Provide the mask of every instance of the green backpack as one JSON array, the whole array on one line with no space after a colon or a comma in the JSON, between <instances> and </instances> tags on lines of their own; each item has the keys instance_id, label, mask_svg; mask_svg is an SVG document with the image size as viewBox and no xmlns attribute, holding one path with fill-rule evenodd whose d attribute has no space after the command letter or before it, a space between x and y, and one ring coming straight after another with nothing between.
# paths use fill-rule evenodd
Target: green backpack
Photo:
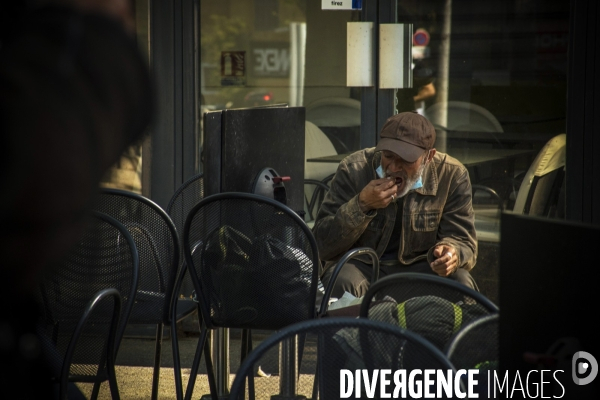
<instances>
[{"instance_id":1,"label":"green backpack","mask_svg":"<svg viewBox=\"0 0 600 400\"><path fill-rule=\"evenodd\" d=\"M438 348L443 351L449 341L463 326L480 317L489 314L480 304L466 304L462 302L455 303L438 296L426 295L411 298L398 304L393 300L384 300L372 306L369 310L369 318L395 324L420 335L428 340Z\"/></svg>"}]
</instances>

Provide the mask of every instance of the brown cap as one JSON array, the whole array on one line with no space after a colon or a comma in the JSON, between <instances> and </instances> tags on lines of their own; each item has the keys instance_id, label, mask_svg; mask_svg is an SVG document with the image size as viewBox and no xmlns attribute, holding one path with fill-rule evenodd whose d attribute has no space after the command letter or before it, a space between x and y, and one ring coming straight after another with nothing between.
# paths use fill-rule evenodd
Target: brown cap
<instances>
[{"instance_id":1,"label":"brown cap","mask_svg":"<svg viewBox=\"0 0 600 400\"><path fill-rule=\"evenodd\" d=\"M414 162L427 150L433 148L436 137L436 132L432 123L426 118L415 112L403 112L388 118L381 131L381 138L376 147L376 151L387 150L392 152L409 162Z\"/></svg>"}]
</instances>

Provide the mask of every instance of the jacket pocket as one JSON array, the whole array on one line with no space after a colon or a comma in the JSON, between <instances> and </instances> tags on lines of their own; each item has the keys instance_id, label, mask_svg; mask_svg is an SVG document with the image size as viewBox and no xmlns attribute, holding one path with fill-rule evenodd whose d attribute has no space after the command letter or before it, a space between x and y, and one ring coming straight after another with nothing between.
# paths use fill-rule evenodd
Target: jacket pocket
<instances>
[{"instance_id":1,"label":"jacket pocket","mask_svg":"<svg viewBox=\"0 0 600 400\"><path fill-rule=\"evenodd\" d=\"M435 212L436 213L429 213L413 214L411 219L412 229L418 232L423 232L436 231L438 226L439 213Z\"/></svg>"},{"instance_id":2,"label":"jacket pocket","mask_svg":"<svg viewBox=\"0 0 600 400\"><path fill-rule=\"evenodd\" d=\"M420 213L411 215L411 230L407 233L406 242L407 245L404 249L403 257L407 260L412 259L426 253L437 242L437 235L440 213L436 212L429 212L425 213Z\"/></svg>"}]
</instances>

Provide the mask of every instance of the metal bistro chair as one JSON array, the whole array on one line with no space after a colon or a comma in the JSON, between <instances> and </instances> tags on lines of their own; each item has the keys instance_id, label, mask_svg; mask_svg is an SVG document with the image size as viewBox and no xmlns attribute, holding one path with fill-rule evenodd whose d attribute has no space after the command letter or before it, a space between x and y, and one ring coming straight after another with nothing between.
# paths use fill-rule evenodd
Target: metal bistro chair
<instances>
[{"instance_id":1,"label":"metal bistro chair","mask_svg":"<svg viewBox=\"0 0 600 400\"><path fill-rule=\"evenodd\" d=\"M125 225L135 242L140 257L140 281L133 310L129 320L129 325L140 324L156 325L154 368L152 386L152 399L157 399L159 384L163 330L165 326L170 327L175 379L178 398L182 398L180 364L176 327L176 323L194 313L197 309L196 303L190 299L178 298L175 290L179 265L180 249L178 233L169 215L159 206L148 198L132 192L116 189L102 189L96 209L113 217Z\"/></svg>"},{"instance_id":2,"label":"metal bistro chair","mask_svg":"<svg viewBox=\"0 0 600 400\"><path fill-rule=\"evenodd\" d=\"M446 347L444 352L457 369L470 369L474 368L485 369L496 369L498 365L499 355L499 314L496 313L481 317L471 322L462 328L451 340Z\"/></svg>"},{"instance_id":3,"label":"metal bistro chair","mask_svg":"<svg viewBox=\"0 0 600 400\"><path fill-rule=\"evenodd\" d=\"M368 290L361 304L360 316L399 325L421 335L442 350L455 333L469 322L483 316L498 313L498 307L482 294L470 288L446 278L422 273L412 273L408 272L388 275L374 283Z\"/></svg>"},{"instance_id":4,"label":"metal bistro chair","mask_svg":"<svg viewBox=\"0 0 600 400\"><path fill-rule=\"evenodd\" d=\"M186 392L186 399L191 398L201 357L204 352L212 396L216 399L215 384L206 336L208 331L217 328L237 328L243 330L242 345L242 359L251 347L249 329L276 330L297 322L316 318L316 296L318 285L319 258L315 239L305 222L293 211L281 203L262 196L246 193L223 193L207 197L190 211L183 232L184 254L197 290L203 325Z\"/></svg>"},{"instance_id":5,"label":"metal bistro chair","mask_svg":"<svg viewBox=\"0 0 600 400\"><path fill-rule=\"evenodd\" d=\"M338 163L314 162L309 162L305 160L319 157L336 155L338 153L331 141L316 125L309 121L305 121L305 150L304 173L304 179L322 181L329 176L333 176L336 172L338 167ZM305 193L307 198L312 198L312 188L306 188Z\"/></svg>"},{"instance_id":6,"label":"metal bistro chair","mask_svg":"<svg viewBox=\"0 0 600 400\"><path fill-rule=\"evenodd\" d=\"M332 292L338 277L342 269L350 260L355 259L370 257L373 270L371 277L370 285L372 285L379 279L380 267L379 259L374 249L367 247L357 247L349 250L340 258L334 266L328 267L333 269L329 282L325 288L323 298L320 304L319 312L319 316L323 317L328 315L329 300L330 301Z\"/></svg>"},{"instance_id":7,"label":"metal bistro chair","mask_svg":"<svg viewBox=\"0 0 600 400\"><path fill-rule=\"evenodd\" d=\"M204 183L203 172L191 177L178 188L172 196L167 206L166 211L174 223L181 240L186 218L191 209L204 198ZM181 296L187 298L194 298L194 288L190 276L186 272L187 268L183 254L183 246L181 243L180 248L180 274L179 278L181 281L177 286Z\"/></svg>"},{"instance_id":8,"label":"metal bistro chair","mask_svg":"<svg viewBox=\"0 0 600 400\"><path fill-rule=\"evenodd\" d=\"M190 210L204 198L204 184L203 173L200 173L190 178L179 187L172 196L167 206L166 211L170 216L179 232L183 231L186 218Z\"/></svg>"},{"instance_id":9,"label":"metal bistro chair","mask_svg":"<svg viewBox=\"0 0 600 400\"><path fill-rule=\"evenodd\" d=\"M566 134L559 134L549 140L539 152L520 182L512 178L498 181L501 182L509 182L519 187L512 207L502 207L505 201L500 193L493 188L493 180L487 181L480 185L473 185L473 205L475 213L475 225L479 240L499 242L500 238L500 216L503 210L507 209L516 214L533 215L543 217L555 217L564 218L565 174L566 152Z\"/></svg>"},{"instance_id":10,"label":"metal bistro chair","mask_svg":"<svg viewBox=\"0 0 600 400\"><path fill-rule=\"evenodd\" d=\"M334 175L330 175L322 181L313 179L304 179L305 191L305 196L304 200L305 206L305 220L311 229L314 225L319 207L330 188L328 183ZM311 186L315 186L313 190L308 190ZM310 194L310 198L308 198L309 192Z\"/></svg>"},{"instance_id":11,"label":"metal bistro chair","mask_svg":"<svg viewBox=\"0 0 600 400\"><path fill-rule=\"evenodd\" d=\"M480 393L480 398L485 398L489 395L485 388L489 388L487 371L497 371L499 367L499 314L496 313L479 318L471 322L458 331L447 345L444 352L456 369L477 369L480 371L478 384L475 389Z\"/></svg>"},{"instance_id":12,"label":"metal bistro chair","mask_svg":"<svg viewBox=\"0 0 600 400\"><path fill-rule=\"evenodd\" d=\"M277 387L278 377L256 379L256 387L248 389L246 397L245 380L251 377L258 365L263 366L277 363L277 359L270 356L279 345L298 335L306 335L306 353L301 364L291 363L288 367L299 372L297 392L286 394L289 399L310 399L315 381L318 381L318 393L312 394L312 399L340 399L342 390L348 390L348 384L341 381L342 370L348 370L353 377L356 370L361 370L373 377L373 370L392 370L392 375L388 376L391 387L387 387L387 393L391 395L394 389L393 372L405 368L407 381L411 372L416 369L430 369L455 372L455 369L443 353L423 338L407 330L378 321L358 318L338 317L340 318L326 318L313 321L306 321L289 326L269 337L253 350L243 362L237 372L230 393L230 400L264 398L268 398ZM348 398L380 398L381 388L379 378L376 384L371 387L371 395L363 383L360 397L354 390ZM406 381L400 397L410 398ZM436 387L427 387L431 393L436 393Z\"/></svg>"},{"instance_id":13,"label":"metal bistro chair","mask_svg":"<svg viewBox=\"0 0 600 400\"><path fill-rule=\"evenodd\" d=\"M40 283L39 300L43 307L43 318L38 330L42 345L53 375L60 387L60 399L66 399L69 382L94 383L90 398L97 399L101 383L108 380L113 400L119 398L114 365L122 336L133 306L138 280L139 261L135 243L124 226L114 219L101 213L94 213L93 223L61 266L48 272Z\"/></svg>"}]
</instances>

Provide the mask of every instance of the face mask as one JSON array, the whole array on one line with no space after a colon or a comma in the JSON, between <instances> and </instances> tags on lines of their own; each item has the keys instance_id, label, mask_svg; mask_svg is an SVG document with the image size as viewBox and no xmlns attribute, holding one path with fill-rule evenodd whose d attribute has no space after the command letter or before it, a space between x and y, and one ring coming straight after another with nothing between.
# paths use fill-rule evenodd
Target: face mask
<instances>
[{"instance_id":1,"label":"face mask","mask_svg":"<svg viewBox=\"0 0 600 400\"><path fill-rule=\"evenodd\" d=\"M423 165L421 167L424 169L418 172L420 173L420 174L418 179L413 185L410 190L415 190L420 188L423 187L422 178L425 166L427 165L427 161L425 161ZM426 160L428 161L431 150L429 150L427 154Z\"/></svg>"},{"instance_id":2,"label":"face mask","mask_svg":"<svg viewBox=\"0 0 600 400\"><path fill-rule=\"evenodd\" d=\"M421 188L423 186L422 181L422 177L420 176L416 182L413 185L410 190L415 190Z\"/></svg>"},{"instance_id":3,"label":"face mask","mask_svg":"<svg viewBox=\"0 0 600 400\"><path fill-rule=\"evenodd\" d=\"M414 183L410 190L415 190L420 188L423 186L422 181L422 177L420 176L418 180ZM376 169L376 172L379 178L383 178L384 176L383 171L381 165Z\"/></svg>"}]
</instances>

